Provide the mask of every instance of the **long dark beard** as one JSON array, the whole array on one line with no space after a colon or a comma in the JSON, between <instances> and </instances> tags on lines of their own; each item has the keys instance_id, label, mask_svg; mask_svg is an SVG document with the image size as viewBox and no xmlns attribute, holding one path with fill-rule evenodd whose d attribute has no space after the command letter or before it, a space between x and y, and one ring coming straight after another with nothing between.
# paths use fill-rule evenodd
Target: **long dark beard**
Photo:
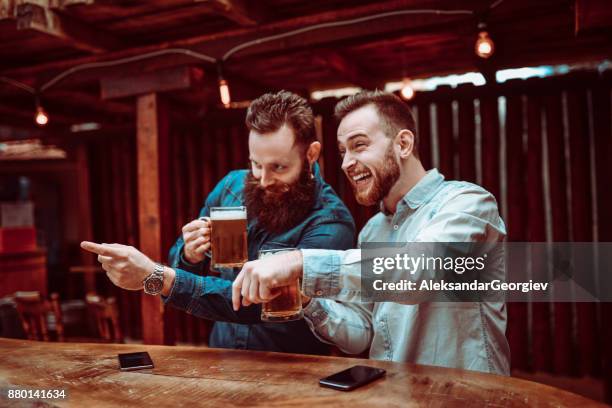
<instances>
[{"instance_id":1,"label":"long dark beard","mask_svg":"<svg viewBox=\"0 0 612 408\"><path fill-rule=\"evenodd\" d=\"M354 185L351 184L355 193L356 201L360 204L367 206L375 205L386 196L397 181L400 174L400 170L393 154L393 146L391 143L385 153L382 165L378 168L371 169L374 178L372 187L367 194L360 194Z\"/></svg>"},{"instance_id":2,"label":"long dark beard","mask_svg":"<svg viewBox=\"0 0 612 408\"><path fill-rule=\"evenodd\" d=\"M311 211L315 200L315 181L311 176L310 168L306 160L305 164L297 181L289 185L285 184L268 193L261 186L259 180L255 179L251 171L248 174L244 190L245 202L249 219L256 218L259 225L268 232L279 233L290 229L303 221Z\"/></svg>"}]
</instances>

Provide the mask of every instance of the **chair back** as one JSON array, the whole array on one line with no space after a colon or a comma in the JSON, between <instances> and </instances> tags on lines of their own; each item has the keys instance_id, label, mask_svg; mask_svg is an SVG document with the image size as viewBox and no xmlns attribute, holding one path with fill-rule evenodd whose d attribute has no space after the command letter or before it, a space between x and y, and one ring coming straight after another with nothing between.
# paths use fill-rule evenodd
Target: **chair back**
<instances>
[{"instance_id":1,"label":"chair back","mask_svg":"<svg viewBox=\"0 0 612 408\"><path fill-rule=\"evenodd\" d=\"M43 298L38 291L19 291L14 294L14 298L18 314L24 331L30 340L38 340L49 341L49 333L51 328L49 324L48 316L53 315L55 322L54 327L58 341L64 341L64 330L60 305L59 296L57 293L52 293L50 301Z\"/></svg>"},{"instance_id":2,"label":"chair back","mask_svg":"<svg viewBox=\"0 0 612 408\"><path fill-rule=\"evenodd\" d=\"M95 293L91 292L86 295L86 302L88 306L88 310L93 319L94 319L98 334L103 340L110 342L123 343L123 338L119 322L119 313L115 297L104 298Z\"/></svg>"}]
</instances>

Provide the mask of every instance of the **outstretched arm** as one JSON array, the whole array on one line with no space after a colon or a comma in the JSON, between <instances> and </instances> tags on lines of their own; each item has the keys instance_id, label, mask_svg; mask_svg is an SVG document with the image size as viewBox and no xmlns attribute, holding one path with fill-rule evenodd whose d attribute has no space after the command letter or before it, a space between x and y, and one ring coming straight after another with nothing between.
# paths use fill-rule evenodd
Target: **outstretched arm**
<instances>
[{"instance_id":1,"label":"outstretched arm","mask_svg":"<svg viewBox=\"0 0 612 408\"><path fill-rule=\"evenodd\" d=\"M164 282L161 294L166 303L199 317L214 320L244 323L260 323L260 306L255 306L236 312L231 309L231 281L209 276L203 277L178 269L171 268L166 266L164 270ZM155 264L151 259L134 247L118 244L101 244L85 241L80 244L83 249L98 255L98 259L110 280L117 286L127 290L142 290L143 282L154 270Z\"/></svg>"}]
</instances>

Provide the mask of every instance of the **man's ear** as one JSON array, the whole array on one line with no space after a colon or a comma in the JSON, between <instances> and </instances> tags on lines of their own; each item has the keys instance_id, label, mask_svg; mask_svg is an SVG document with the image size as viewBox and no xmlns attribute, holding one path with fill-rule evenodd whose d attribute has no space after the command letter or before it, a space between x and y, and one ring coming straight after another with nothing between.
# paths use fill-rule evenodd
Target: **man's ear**
<instances>
[{"instance_id":1,"label":"man's ear","mask_svg":"<svg viewBox=\"0 0 612 408\"><path fill-rule=\"evenodd\" d=\"M307 158L310 165L311 166L318 160L320 155L321 149L321 143L317 141L311 143L306 153Z\"/></svg>"},{"instance_id":2,"label":"man's ear","mask_svg":"<svg viewBox=\"0 0 612 408\"><path fill-rule=\"evenodd\" d=\"M414 148L415 136L411 131L406 129L401 129L396 136L396 141L399 145L400 151L400 158L403 159L407 158L409 155L414 154L413 150Z\"/></svg>"}]
</instances>

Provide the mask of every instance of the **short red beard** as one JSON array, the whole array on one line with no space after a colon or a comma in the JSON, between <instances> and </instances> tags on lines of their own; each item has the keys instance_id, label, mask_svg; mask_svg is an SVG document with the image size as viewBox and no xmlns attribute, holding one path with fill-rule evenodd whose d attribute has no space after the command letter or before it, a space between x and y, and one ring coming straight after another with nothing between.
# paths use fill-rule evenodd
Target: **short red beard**
<instances>
[{"instance_id":1,"label":"short red beard","mask_svg":"<svg viewBox=\"0 0 612 408\"><path fill-rule=\"evenodd\" d=\"M287 231L304 220L311 211L315 201L315 181L311 176L310 165L306 162L297 181L288 185L283 185L269 190L262 188L259 181L249 172L245 185L244 195L249 219L256 218L259 225L268 232L277 233Z\"/></svg>"},{"instance_id":2,"label":"short red beard","mask_svg":"<svg viewBox=\"0 0 612 408\"><path fill-rule=\"evenodd\" d=\"M356 201L360 204L366 206L372 206L376 204L386 197L391 189L399 178L400 170L393 154L393 145L391 142L385 153L382 165L371 169L372 187L366 191L360 192L355 183L351 180L351 186L353 189Z\"/></svg>"}]
</instances>

